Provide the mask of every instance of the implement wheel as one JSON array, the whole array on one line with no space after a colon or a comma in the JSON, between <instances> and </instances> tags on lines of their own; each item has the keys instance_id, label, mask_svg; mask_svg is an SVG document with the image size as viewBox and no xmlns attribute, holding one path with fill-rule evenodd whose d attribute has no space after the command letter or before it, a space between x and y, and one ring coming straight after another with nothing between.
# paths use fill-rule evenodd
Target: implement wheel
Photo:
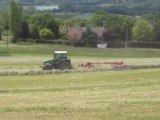
<instances>
[{"instance_id":1,"label":"implement wheel","mask_svg":"<svg viewBox=\"0 0 160 120\"><path fill-rule=\"evenodd\" d=\"M70 63L66 61L62 61L59 66L59 68L60 70L71 69L71 64Z\"/></svg>"},{"instance_id":2,"label":"implement wheel","mask_svg":"<svg viewBox=\"0 0 160 120\"><path fill-rule=\"evenodd\" d=\"M52 65L48 63L47 63L43 66L43 70L52 70Z\"/></svg>"}]
</instances>

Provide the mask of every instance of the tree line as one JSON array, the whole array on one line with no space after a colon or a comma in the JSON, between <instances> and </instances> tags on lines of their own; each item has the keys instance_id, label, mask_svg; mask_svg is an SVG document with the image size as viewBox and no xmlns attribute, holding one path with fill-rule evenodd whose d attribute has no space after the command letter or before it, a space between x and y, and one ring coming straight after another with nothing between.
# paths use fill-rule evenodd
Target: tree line
<instances>
[{"instance_id":1,"label":"tree line","mask_svg":"<svg viewBox=\"0 0 160 120\"><path fill-rule=\"evenodd\" d=\"M12 42L16 42L21 41L25 42L32 39L33 41L37 39L45 39L49 40L66 39L67 28L70 27L74 27L76 26L89 28L92 27L103 27L107 29L107 31L104 31L103 36L103 42L114 41L125 41L126 39L126 34L127 36L129 41L155 42L160 42L160 12L156 12L151 14L147 14L139 18L137 18L125 16L116 15L101 11L97 12L89 19L76 19L60 20L55 17L54 14L46 12L47 13L42 13L30 15L28 14L24 14L22 10L22 6L13 1L10 4L10 9L9 13L1 13L0 16L0 24L1 30L0 28L0 33L5 30L10 30L13 36ZM94 39L96 37L88 28L85 34L84 32L83 39L83 40L87 41L92 44L89 39L90 34L94 35ZM88 44L88 42L84 43Z\"/></svg>"}]
</instances>

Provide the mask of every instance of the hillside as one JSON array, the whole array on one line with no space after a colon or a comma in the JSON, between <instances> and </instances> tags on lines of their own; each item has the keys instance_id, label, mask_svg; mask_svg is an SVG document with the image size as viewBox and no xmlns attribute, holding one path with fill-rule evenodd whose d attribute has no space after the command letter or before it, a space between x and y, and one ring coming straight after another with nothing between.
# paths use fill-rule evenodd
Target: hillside
<instances>
[{"instance_id":1,"label":"hillside","mask_svg":"<svg viewBox=\"0 0 160 120\"><path fill-rule=\"evenodd\" d=\"M80 3L78 4L95 4L93 3L102 4L134 4L135 6L140 5L148 4L155 5L159 4L160 2L159 0L151 0L153 1L149 0L86 0L88 1L84 0L15 0L13 1L19 2L26 5L27 3L27 5L32 4L38 4L38 5L42 4L40 5L44 4L42 5L46 4L44 5L50 4L48 5L53 4L60 4L60 3L65 1L70 2L74 3L73 4L77 3L76 4ZM7 4L12 0L1 0L0 3L3 4Z\"/></svg>"},{"instance_id":2,"label":"hillside","mask_svg":"<svg viewBox=\"0 0 160 120\"><path fill-rule=\"evenodd\" d=\"M133 15L141 15L149 12L158 11L160 10L160 0L122 0L84 0L15 0L13 1L20 2L20 4L24 6L43 5L58 5L59 7L58 13L59 12L73 12L88 13L92 13L97 11L97 9L112 13L122 14ZM8 6L11 0L1 0L0 3L0 9L4 11L4 7Z\"/></svg>"},{"instance_id":3,"label":"hillside","mask_svg":"<svg viewBox=\"0 0 160 120\"><path fill-rule=\"evenodd\" d=\"M149 0L86 0L88 1L84 0L15 0L13 1L19 2L24 5L34 5L32 4L40 5L44 5L57 4L61 4L61 3L66 1L68 2L72 2L72 4L87 5L94 5L92 4L102 5L102 3L105 7L106 4L112 4L117 5L122 4L126 4L130 6L148 5L152 5L155 6L160 5L160 1L158 0L151 0L153 1ZM1 4L7 5L12 0L1 0L0 3Z\"/></svg>"}]
</instances>

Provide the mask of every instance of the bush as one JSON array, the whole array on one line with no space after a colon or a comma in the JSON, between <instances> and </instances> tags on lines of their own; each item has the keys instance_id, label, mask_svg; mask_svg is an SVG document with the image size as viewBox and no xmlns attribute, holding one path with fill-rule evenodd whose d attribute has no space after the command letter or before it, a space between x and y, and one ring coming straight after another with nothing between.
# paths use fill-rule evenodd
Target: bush
<instances>
[{"instance_id":1,"label":"bush","mask_svg":"<svg viewBox=\"0 0 160 120\"><path fill-rule=\"evenodd\" d=\"M129 46L133 48L160 48L160 42L133 42L129 43Z\"/></svg>"},{"instance_id":2,"label":"bush","mask_svg":"<svg viewBox=\"0 0 160 120\"><path fill-rule=\"evenodd\" d=\"M53 39L54 38L54 34L50 29L46 28L45 28L41 30L40 31L40 38L43 39Z\"/></svg>"},{"instance_id":3,"label":"bush","mask_svg":"<svg viewBox=\"0 0 160 120\"><path fill-rule=\"evenodd\" d=\"M2 31L3 31L1 27L0 29L0 41L2 38Z\"/></svg>"},{"instance_id":4,"label":"bush","mask_svg":"<svg viewBox=\"0 0 160 120\"><path fill-rule=\"evenodd\" d=\"M63 44L68 45L73 45L73 43L69 41L65 41L64 43L63 41Z\"/></svg>"},{"instance_id":5,"label":"bush","mask_svg":"<svg viewBox=\"0 0 160 120\"><path fill-rule=\"evenodd\" d=\"M74 45L76 47L84 47L86 45L81 41L77 41L79 42L74 42L73 46Z\"/></svg>"},{"instance_id":6,"label":"bush","mask_svg":"<svg viewBox=\"0 0 160 120\"><path fill-rule=\"evenodd\" d=\"M115 42L108 42L107 45L108 48L124 48L125 46L125 42L113 41Z\"/></svg>"},{"instance_id":7,"label":"bush","mask_svg":"<svg viewBox=\"0 0 160 120\"><path fill-rule=\"evenodd\" d=\"M19 45L30 45L36 43L36 40L34 39L19 39L15 42Z\"/></svg>"},{"instance_id":8,"label":"bush","mask_svg":"<svg viewBox=\"0 0 160 120\"><path fill-rule=\"evenodd\" d=\"M128 42L128 47L133 48L160 48L160 42ZM124 48L125 46L125 42L120 42L117 41L113 42L108 42L107 45L108 48Z\"/></svg>"},{"instance_id":9,"label":"bush","mask_svg":"<svg viewBox=\"0 0 160 120\"><path fill-rule=\"evenodd\" d=\"M56 44L56 41L54 40L45 40L37 39L34 41L38 44L40 43L43 44Z\"/></svg>"},{"instance_id":10,"label":"bush","mask_svg":"<svg viewBox=\"0 0 160 120\"><path fill-rule=\"evenodd\" d=\"M31 25L30 28L30 34L31 38L35 39L39 39L40 38L39 33L39 28L35 25Z\"/></svg>"}]
</instances>

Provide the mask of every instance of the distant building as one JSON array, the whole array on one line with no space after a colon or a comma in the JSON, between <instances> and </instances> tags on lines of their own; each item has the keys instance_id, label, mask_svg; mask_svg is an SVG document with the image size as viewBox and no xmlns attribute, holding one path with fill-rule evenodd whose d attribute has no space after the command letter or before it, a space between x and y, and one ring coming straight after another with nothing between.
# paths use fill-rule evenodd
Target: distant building
<instances>
[{"instance_id":1,"label":"distant building","mask_svg":"<svg viewBox=\"0 0 160 120\"><path fill-rule=\"evenodd\" d=\"M77 41L80 40L83 33L84 32L87 30L87 27L72 27L68 28L67 32L67 36L68 40L73 40ZM91 29L90 27L91 31L95 32L100 39L103 39L103 33L108 29L106 29L102 27L91 27Z\"/></svg>"}]
</instances>

